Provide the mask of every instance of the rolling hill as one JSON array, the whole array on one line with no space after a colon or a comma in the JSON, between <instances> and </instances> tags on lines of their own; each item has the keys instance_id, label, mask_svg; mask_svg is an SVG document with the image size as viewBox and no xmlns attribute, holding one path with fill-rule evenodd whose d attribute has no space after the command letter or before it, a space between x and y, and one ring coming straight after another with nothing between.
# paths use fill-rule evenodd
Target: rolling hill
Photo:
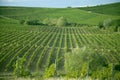
<instances>
[{"instance_id":1,"label":"rolling hill","mask_svg":"<svg viewBox=\"0 0 120 80\"><path fill-rule=\"evenodd\" d=\"M93 12L96 13L104 14L109 15L114 15L119 16L120 14L120 2L116 3L113 3L105 5L101 5L90 7L86 7L80 8L80 9Z\"/></svg>"},{"instance_id":2,"label":"rolling hill","mask_svg":"<svg viewBox=\"0 0 120 80\"><path fill-rule=\"evenodd\" d=\"M0 9L0 70L1 74L7 73L9 72L13 72L14 68L13 66L15 63L17 59L17 57L23 58L26 60L25 65L24 63L25 67L26 68L32 72L32 73L37 72L43 75L47 68L56 61L57 73L59 73L59 76L67 74L66 73L64 68L65 62L65 54L69 53L73 54L71 53L76 49L80 49L86 47L87 47L93 51L90 52L93 52L100 56L104 56L105 60L108 65L108 66L103 67L104 69L100 70L100 74L101 74L106 71L102 71L105 69L109 69L108 73L110 76L111 72L111 64L114 63L115 68L117 64L118 67L120 66L120 42L119 44L120 38L120 29L119 27L117 32L116 32L105 29L101 29L97 26L93 26L98 24L98 23L107 19L120 19L120 15L115 11L120 11L118 10L119 5L117 5L118 7L114 7L114 5L112 4L113 5L100 6L103 7L108 8L107 6L113 7L115 8L110 11L113 13L107 13L105 10L103 13L97 12L98 6L93 8L97 9L95 10L88 8L42 8L22 7L7 7L1 6ZM76 27L74 26L70 27L62 26L63 27L52 26L36 25L20 24L20 21L23 20L27 21L28 20L38 20L42 22L47 18L53 19L57 19L62 16L65 17L68 21L68 22L72 23L85 24L92 25L91 27L85 26L80 26ZM116 68L114 74L116 75L120 73L119 68L118 69L118 71ZM108 79L109 80L111 77L107 75ZM90 10L87 10L90 9L92 10L89 12ZM110 14L114 14L115 15L110 15ZM97 76L97 73L94 74ZM85 70L87 70L86 67Z\"/></svg>"},{"instance_id":3,"label":"rolling hill","mask_svg":"<svg viewBox=\"0 0 120 80\"><path fill-rule=\"evenodd\" d=\"M112 15L100 14L92 12L81 10L83 9L71 8L34 8L18 7L0 7L0 15L10 18L18 20L36 20L36 19L41 21L41 23L44 19L49 18L53 19L56 18L54 19L61 17L61 16L65 17L68 21L68 22L72 23L85 24L96 25L100 22L106 19L119 19L120 17L119 15ZM119 9L117 8L115 9L114 10ZM113 14L114 12L112 9Z\"/></svg>"}]
</instances>

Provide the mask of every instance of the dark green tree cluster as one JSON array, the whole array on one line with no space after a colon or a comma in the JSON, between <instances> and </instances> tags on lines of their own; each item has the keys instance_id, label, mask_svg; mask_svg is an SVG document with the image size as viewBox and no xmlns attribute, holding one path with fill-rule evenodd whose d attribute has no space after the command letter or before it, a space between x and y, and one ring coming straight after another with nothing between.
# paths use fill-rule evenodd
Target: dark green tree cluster
<instances>
[{"instance_id":1,"label":"dark green tree cluster","mask_svg":"<svg viewBox=\"0 0 120 80\"><path fill-rule=\"evenodd\" d=\"M29 70L25 68L25 64L24 66L25 62L25 59L24 58L20 58L18 57L15 64L14 65L14 72L13 72L16 77L24 77L31 76L31 74Z\"/></svg>"},{"instance_id":2,"label":"dark green tree cluster","mask_svg":"<svg viewBox=\"0 0 120 80\"><path fill-rule=\"evenodd\" d=\"M21 24L34 25L40 25L51 26L55 26L60 27L69 25L68 24L67 19L63 17L61 17L57 19L52 19L48 18L44 19L40 24L40 21L38 20L32 20L24 21L26 20L21 20L20 23Z\"/></svg>"},{"instance_id":3,"label":"dark green tree cluster","mask_svg":"<svg viewBox=\"0 0 120 80\"><path fill-rule=\"evenodd\" d=\"M61 17L57 19L53 19L47 18L43 21L43 24L45 24L49 26L54 26L61 27L69 25L68 24L68 22L66 18L62 17Z\"/></svg>"},{"instance_id":4,"label":"dark green tree cluster","mask_svg":"<svg viewBox=\"0 0 120 80\"><path fill-rule=\"evenodd\" d=\"M40 25L39 20L30 20L26 22L26 24L31 25Z\"/></svg>"},{"instance_id":5,"label":"dark green tree cluster","mask_svg":"<svg viewBox=\"0 0 120 80\"><path fill-rule=\"evenodd\" d=\"M112 20L110 19L106 19L108 20L104 20L104 21L99 23L98 25L100 29L106 29L110 27L112 22Z\"/></svg>"},{"instance_id":6,"label":"dark green tree cluster","mask_svg":"<svg viewBox=\"0 0 120 80\"><path fill-rule=\"evenodd\" d=\"M67 19L63 18L65 17L60 17L57 22L56 25L56 26L60 27L64 26L68 26L66 25L68 24Z\"/></svg>"},{"instance_id":7,"label":"dark green tree cluster","mask_svg":"<svg viewBox=\"0 0 120 80\"><path fill-rule=\"evenodd\" d=\"M25 25L23 24L32 25L43 25L42 22L41 24L39 20L20 20L20 24Z\"/></svg>"},{"instance_id":8,"label":"dark green tree cluster","mask_svg":"<svg viewBox=\"0 0 120 80\"><path fill-rule=\"evenodd\" d=\"M120 24L120 19L116 20L106 19L108 20L104 20L104 21L99 23L98 25L100 29L109 30L116 32L120 31L119 30Z\"/></svg>"},{"instance_id":9,"label":"dark green tree cluster","mask_svg":"<svg viewBox=\"0 0 120 80\"><path fill-rule=\"evenodd\" d=\"M20 24L25 24L25 20L20 20Z\"/></svg>"},{"instance_id":10,"label":"dark green tree cluster","mask_svg":"<svg viewBox=\"0 0 120 80\"><path fill-rule=\"evenodd\" d=\"M115 26L113 28L115 32L118 32L119 31L120 23L120 19L116 19L118 20L113 20L112 22L112 26Z\"/></svg>"}]
</instances>

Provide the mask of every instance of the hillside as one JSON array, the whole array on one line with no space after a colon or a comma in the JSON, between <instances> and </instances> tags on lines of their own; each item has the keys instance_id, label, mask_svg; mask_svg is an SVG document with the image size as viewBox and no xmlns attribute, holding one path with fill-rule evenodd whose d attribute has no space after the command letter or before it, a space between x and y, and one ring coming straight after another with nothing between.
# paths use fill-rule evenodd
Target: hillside
<instances>
[{"instance_id":1,"label":"hillside","mask_svg":"<svg viewBox=\"0 0 120 80\"><path fill-rule=\"evenodd\" d=\"M103 14L110 15L114 15L119 16L120 14L120 1L119 3L115 3L103 5L100 5L91 7L87 7L79 8L79 9L93 12Z\"/></svg>"},{"instance_id":2,"label":"hillside","mask_svg":"<svg viewBox=\"0 0 120 80\"><path fill-rule=\"evenodd\" d=\"M40 22L44 21L44 19L48 18L52 19L56 19L62 16L66 18L68 21L68 22L72 23L85 24L96 25L100 22L106 19L119 19L120 17L120 16L107 15L103 14L91 13L87 11L82 10L73 8L34 8L18 7L0 7L0 15L10 18L18 20L37 20L35 19L42 21Z\"/></svg>"},{"instance_id":3,"label":"hillside","mask_svg":"<svg viewBox=\"0 0 120 80\"><path fill-rule=\"evenodd\" d=\"M45 80L43 79L38 79L45 76L52 77L58 77L62 80L61 77L65 77L67 80L71 80L78 77L85 79L88 75L91 79L106 80L110 80L112 75L115 80L119 80L120 78L119 73L120 75L120 27L118 26L110 26L106 25L106 24L110 22L107 21L105 25L103 29L97 26L99 22L103 21L107 19L120 19L120 15L114 15L102 14L79 9L77 8L43 8L23 7L0 7L0 80L9 79L9 74L6 78L6 76L9 72L13 78L13 79L10 80L16 80L16 76L20 77L29 73L23 71L28 71L32 74L30 75L26 75L32 78L36 80ZM50 19L54 19L54 21L61 21L58 19L62 16L67 19L69 23L86 24L92 26L85 26L87 25L79 26L56 26L48 25L37 25L27 24L27 21L34 20L43 23L45 19L49 18ZM23 20L24 24L19 23ZM14 70L16 74L16 75L14 75L13 74ZM70 62L65 62L68 60ZM51 67L50 69L51 65L53 65L52 68ZM117 20L118 23L120 20ZM22 60L23 58L23 61L19 61ZM68 69L65 68L68 67ZM20 69L22 68L23 70Z\"/></svg>"}]
</instances>

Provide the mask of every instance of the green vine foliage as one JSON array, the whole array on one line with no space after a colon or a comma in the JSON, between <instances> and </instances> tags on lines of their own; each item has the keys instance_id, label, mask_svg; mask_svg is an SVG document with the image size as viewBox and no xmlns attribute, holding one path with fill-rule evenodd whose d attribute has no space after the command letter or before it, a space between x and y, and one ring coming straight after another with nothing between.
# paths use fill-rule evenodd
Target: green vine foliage
<instances>
[{"instance_id":1,"label":"green vine foliage","mask_svg":"<svg viewBox=\"0 0 120 80\"><path fill-rule=\"evenodd\" d=\"M55 64L51 64L45 71L44 78L54 77L55 73Z\"/></svg>"},{"instance_id":2,"label":"green vine foliage","mask_svg":"<svg viewBox=\"0 0 120 80\"><path fill-rule=\"evenodd\" d=\"M27 69L25 67L24 62L25 64L25 59L23 58L17 58L16 63L14 65L14 72L13 72L16 77L26 77L31 75L30 71Z\"/></svg>"}]
</instances>

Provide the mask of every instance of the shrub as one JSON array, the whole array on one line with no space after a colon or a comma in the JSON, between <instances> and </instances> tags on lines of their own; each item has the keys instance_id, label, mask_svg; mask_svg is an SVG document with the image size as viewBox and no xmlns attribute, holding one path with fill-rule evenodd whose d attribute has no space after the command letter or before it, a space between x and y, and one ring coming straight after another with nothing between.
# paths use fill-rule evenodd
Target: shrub
<instances>
[{"instance_id":1,"label":"shrub","mask_svg":"<svg viewBox=\"0 0 120 80\"><path fill-rule=\"evenodd\" d=\"M50 26L55 26L57 22L57 19L51 19L47 18L43 20L43 24Z\"/></svg>"},{"instance_id":2,"label":"shrub","mask_svg":"<svg viewBox=\"0 0 120 80\"><path fill-rule=\"evenodd\" d=\"M105 19L103 24L105 28L109 27L110 25L111 27L112 21L111 19L107 19L106 21Z\"/></svg>"},{"instance_id":3,"label":"shrub","mask_svg":"<svg viewBox=\"0 0 120 80\"><path fill-rule=\"evenodd\" d=\"M25 22L29 25L40 25L39 20L31 20L29 21Z\"/></svg>"},{"instance_id":4,"label":"shrub","mask_svg":"<svg viewBox=\"0 0 120 80\"><path fill-rule=\"evenodd\" d=\"M105 29L109 28L112 24L112 20L110 19L106 19L108 20L104 20L104 21L99 23L98 25L100 29Z\"/></svg>"},{"instance_id":5,"label":"shrub","mask_svg":"<svg viewBox=\"0 0 120 80\"><path fill-rule=\"evenodd\" d=\"M25 22L25 20L21 20L20 23L20 24L24 24Z\"/></svg>"},{"instance_id":6,"label":"shrub","mask_svg":"<svg viewBox=\"0 0 120 80\"><path fill-rule=\"evenodd\" d=\"M43 20L43 24L48 25L52 24L51 23L49 18L47 18Z\"/></svg>"},{"instance_id":7,"label":"shrub","mask_svg":"<svg viewBox=\"0 0 120 80\"><path fill-rule=\"evenodd\" d=\"M102 23L101 21L98 25L100 29L104 29L103 21Z\"/></svg>"},{"instance_id":8,"label":"shrub","mask_svg":"<svg viewBox=\"0 0 120 80\"><path fill-rule=\"evenodd\" d=\"M14 66L14 72L13 72L15 76L20 77L24 77L32 75L31 74L29 70L25 69L24 62L25 64L25 59L23 58L18 58L16 61L15 65Z\"/></svg>"},{"instance_id":9,"label":"shrub","mask_svg":"<svg viewBox=\"0 0 120 80\"><path fill-rule=\"evenodd\" d=\"M116 72L114 76L114 80L119 80L120 78L120 71L119 71L117 72Z\"/></svg>"},{"instance_id":10,"label":"shrub","mask_svg":"<svg viewBox=\"0 0 120 80\"><path fill-rule=\"evenodd\" d=\"M46 78L53 77L55 74L55 64L51 64L45 71L44 78Z\"/></svg>"},{"instance_id":11,"label":"shrub","mask_svg":"<svg viewBox=\"0 0 120 80\"><path fill-rule=\"evenodd\" d=\"M118 32L119 31L120 23L120 19L116 20L113 20L112 22L112 26L114 26L113 30L114 28L114 32Z\"/></svg>"},{"instance_id":12,"label":"shrub","mask_svg":"<svg viewBox=\"0 0 120 80\"><path fill-rule=\"evenodd\" d=\"M60 27L65 26L69 23L67 21L64 17L60 17L57 21L57 22L56 26Z\"/></svg>"},{"instance_id":13,"label":"shrub","mask_svg":"<svg viewBox=\"0 0 120 80\"><path fill-rule=\"evenodd\" d=\"M94 76L95 76L99 75L97 73L95 74L95 72L98 72L100 75L98 76L101 76L101 74L99 71L100 70L107 65L107 64L104 57L99 55L97 54L99 53L94 52L94 50L89 48L83 47L83 48L78 50L78 49L73 50L73 52L71 53L66 53L65 56L65 68L67 75L67 76L72 77L83 77L83 78L87 75L91 76L92 75L94 74Z\"/></svg>"}]
</instances>

